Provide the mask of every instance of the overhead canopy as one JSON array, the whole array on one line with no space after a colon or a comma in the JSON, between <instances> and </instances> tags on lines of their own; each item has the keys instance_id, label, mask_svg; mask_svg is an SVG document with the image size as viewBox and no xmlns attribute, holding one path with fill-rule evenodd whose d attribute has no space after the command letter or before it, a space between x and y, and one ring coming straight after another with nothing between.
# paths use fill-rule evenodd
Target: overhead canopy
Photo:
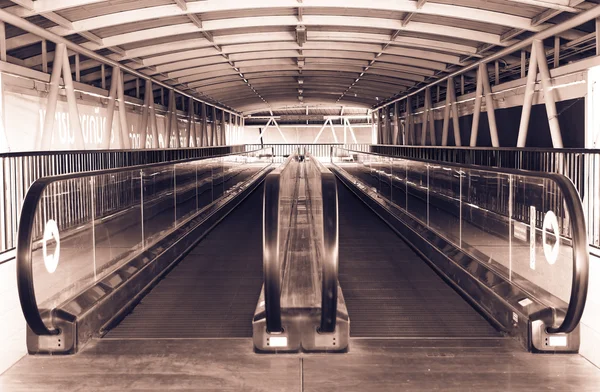
<instances>
[{"instance_id":1,"label":"overhead canopy","mask_svg":"<svg viewBox=\"0 0 600 392\"><path fill-rule=\"evenodd\" d=\"M307 0L269 0L251 1L229 0L110 0L4 0L0 4L5 10L131 67L183 90L194 90L206 99L243 112L254 112L308 104L371 107L386 99L425 83L563 20L596 4L577 0ZM7 27L7 49L10 56L22 60L26 66L42 68L41 38L16 28ZM92 59L81 62L81 81L97 84L102 76L99 63ZM570 30L562 34L563 40L574 40L586 35L586 31ZM128 90L136 87L131 77L126 78ZM504 63L508 64L519 59L506 58ZM47 60L52 61L54 54L50 52Z\"/></svg>"}]
</instances>

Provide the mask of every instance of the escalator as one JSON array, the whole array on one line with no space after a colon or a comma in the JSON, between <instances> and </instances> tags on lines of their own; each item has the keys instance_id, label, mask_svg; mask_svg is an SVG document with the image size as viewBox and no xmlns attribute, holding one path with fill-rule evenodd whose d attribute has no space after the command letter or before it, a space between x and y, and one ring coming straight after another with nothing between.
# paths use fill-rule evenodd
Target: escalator
<instances>
[{"instance_id":1,"label":"escalator","mask_svg":"<svg viewBox=\"0 0 600 392\"><path fill-rule=\"evenodd\" d=\"M381 219L343 185L339 183L340 245L340 284L344 291L347 307L352 320L351 334L352 338L482 338L499 337L500 333L434 272L424 260Z\"/></svg>"},{"instance_id":2,"label":"escalator","mask_svg":"<svg viewBox=\"0 0 600 392\"><path fill-rule=\"evenodd\" d=\"M222 221L161 280L141 301L130 314L104 337L108 339L222 338L244 338L252 336L252 317L262 282L262 185Z\"/></svg>"}]
</instances>

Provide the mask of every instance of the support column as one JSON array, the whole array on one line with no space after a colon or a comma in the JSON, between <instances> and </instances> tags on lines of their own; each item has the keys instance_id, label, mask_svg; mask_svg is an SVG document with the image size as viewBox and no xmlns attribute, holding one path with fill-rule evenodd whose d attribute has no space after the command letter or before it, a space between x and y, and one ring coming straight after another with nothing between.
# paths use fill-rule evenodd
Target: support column
<instances>
[{"instance_id":1,"label":"support column","mask_svg":"<svg viewBox=\"0 0 600 392\"><path fill-rule=\"evenodd\" d=\"M5 23L2 21L0 21L0 61L2 61L6 62L7 60L7 53L6 36Z\"/></svg>"},{"instance_id":2,"label":"support column","mask_svg":"<svg viewBox=\"0 0 600 392\"><path fill-rule=\"evenodd\" d=\"M109 149L111 142L114 136L113 131L113 123L115 107L117 90L117 85L118 81L117 74L120 71L115 67L113 67L112 72L110 89L109 89L107 109L107 118L105 124L104 130L104 134L106 138L103 142L103 149Z\"/></svg>"},{"instance_id":3,"label":"support column","mask_svg":"<svg viewBox=\"0 0 600 392\"><path fill-rule=\"evenodd\" d=\"M314 144L317 142L325 128L330 120L331 119L326 119L320 130L313 141L313 145ZM269 124L271 120L270 119L268 124L267 122L267 128ZM262 133L261 136L262 138ZM265 129L266 131L266 128Z\"/></svg>"},{"instance_id":4,"label":"support column","mask_svg":"<svg viewBox=\"0 0 600 392\"><path fill-rule=\"evenodd\" d=\"M460 130L459 115L456 97L454 81L452 81L449 86L450 91L446 93L450 95L450 100L452 104L451 111L452 109L453 128L455 141L455 145L459 147L462 146Z\"/></svg>"},{"instance_id":5,"label":"support column","mask_svg":"<svg viewBox=\"0 0 600 392\"><path fill-rule=\"evenodd\" d=\"M47 42L44 38L41 42L41 46L42 64L42 72L47 73L48 71L48 66L47 47Z\"/></svg>"},{"instance_id":6,"label":"support column","mask_svg":"<svg viewBox=\"0 0 600 392\"><path fill-rule=\"evenodd\" d=\"M381 109L377 111L377 144L383 144L383 123L382 118L383 114Z\"/></svg>"},{"instance_id":7,"label":"support column","mask_svg":"<svg viewBox=\"0 0 600 392\"><path fill-rule=\"evenodd\" d=\"M431 89L430 92L427 96L426 98L428 101L428 113L427 113L429 121L430 137L430 141L432 146L438 145L437 144L437 143L435 131L435 121L433 111L433 107L431 93Z\"/></svg>"},{"instance_id":8,"label":"support column","mask_svg":"<svg viewBox=\"0 0 600 392\"><path fill-rule=\"evenodd\" d=\"M422 117L421 134L421 138L420 145L424 146L425 144L426 146L426 140L428 128L428 109L427 104L428 102L427 97L429 94L429 88L426 88L424 92L425 95L424 100L423 112ZM418 109L418 98L417 100L417 111Z\"/></svg>"},{"instance_id":9,"label":"support column","mask_svg":"<svg viewBox=\"0 0 600 392\"><path fill-rule=\"evenodd\" d=\"M139 130L140 134L140 148L145 150L147 143L147 139L148 131L147 133L149 114L149 110L150 102L149 102L152 91L150 87L150 82L146 79L145 84L144 103L143 105L141 117L141 125Z\"/></svg>"},{"instance_id":10,"label":"support column","mask_svg":"<svg viewBox=\"0 0 600 392\"><path fill-rule=\"evenodd\" d=\"M157 121L156 108L156 104L154 100L154 95L153 91L152 82L148 80L147 85L150 107L149 106L150 112L150 119L149 117L152 133L152 148L160 148L159 140L158 125Z\"/></svg>"},{"instance_id":11,"label":"support column","mask_svg":"<svg viewBox=\"0 0 600 392\"><path fill-rule=\"evenodd\" d=\"M493 147L500 147L495 115L495 110L494 106L493 97L491 91L487 69L485 64L480 64L481 75L483 87L483 91L485 95L486 105L486 110L487 114L491 140Z\"/></svg>"},{"instance_id":12,"label":"support column","mask_svg":"<svg viewBox=\"0 0 600 392\"><path fill-rule=\"evenodd\" d=\"M168 96L167 112L166 125L166 140L165 144L166 148L171 148L175 147L175 142L172 143L171 141L173 133L173 127L174 107L175 103L174 96L174 91L169 89ZM161 91L162 93L162 88Z\"/></svg>"},{"instance_id":13,"label":"support column","mask_svg":"<svg viewBox=\"0 0 600 392\"><path fill-rule=\"evenodd\" d=\"M518 136L517 147L525 147L528 131L531 110L537 75L537 55L535 50L532 50L531 53L525 91Z\"/></svg>"},{"instance_id":14,"label":"support column","mask_svg":"<svg viewBox=\"0 0 600 392\"><path fill-rule=\"evenodd\" d=\"M201 104L201 130L200 145L203 147L209 146L208 133L207 114L207 110L206 105L203 101Z\"/></svg>"},{"instance_id":15,"label":"support column","mask_svg":"<svg viewBox=\"0 0 600 392\"><path fill-rule=\"evenodd\" d=\"M448 134L450 114L450 108L452 103L451 99L450 90L450 85L454 83L453 78L449 77L447 81L446 98L444 109L443 118L442 137L441 146L447 146L448 140Z\"/></svg>"},{"instance_id":16,"label":"support column","mask_svg":"<svg viewBox=\"0 0 600 392\"><path fill-rule=\"evenodd\" d=\"M65 48L65 44L57 44L55 51L55 59L52 70L50 82L50 90L47 99L48 101L44 121L44 126L42 130L42 134L37 138L36 147L37 151L42 149L49 150L51 146L54 126L56 109L58 98L60 77L61 77L63 57L62 52Z\"/></svg>"},{"instance_id":17,"label":"support column","mask_svg":"<svg viewBox=\"0 0 600 392\"><path fill-rule=\"evenodd\" d=\"M124 94L124 83L123 72L119 70L116 70L117 78L118 78L117 89L119 116L121 129L120 136L120 148L125 149L130 149L131 147L128 124L127 123L126 110Z\"/></svg>"},{"instance_id":18,"label":"support column","mask_svg":"<svg viewBox=\"0 0 600 392\"><path fill-rule=\"evenodd\" d=\"M74 134L75 146L76 148L81 150L85 148L84 139L77 104L77 100L75 94L70 65L66 47L63 45L62 55L63 59L62 65L63 71L63 77L69 113L69 127Z\"/></svg>"},{"instance_id":19,"label":"support column","mask_svg":"<svg viewBox=\"0 0 600 392\"><path fill-rule=\"evenodd\" d=\"M407 144L409 145L413 145L415 144L415 140L413 132L412 113L412 103L411 96L408 96L406 100L406 112L407 134Z\"/></svg>"},{"instance_id":20,"label":"support column","mask_svg":"<svg viewBox=\"0 0 600 392\"><path fill-rule=\"evenodd\" d=\"M75 70L76 79L74 79L78 82L80 82L81 75L80 64L80 57L79 53L76 53L75 56Z\"/></svg>"},{"instance_id":21,"label":"support column","mask_svg":"<svg viewBox=\"0 0 600 392\"><path fill-rule=\"evenodd\" d=\"M394 129L393 134L392 144L397 145L401 144L400 140L399 123L399 104L400 103L396 102L393 107L393 122L394 126L393 129Z\"/></svg>"},{"instance_id":22,"label":"support column","mask_svg":"<svg viewBox=\"0 0 600 392\"><path fill-rule=\"evenodd\" d=\"M217 115L217 111L215 107L213 105L212 110L212 115L213 123L211 129L211 146L216 146L218 145L217 132L217 122L218 124Z\"/></svg>"},{"instance_id":23,"label":"support column","mask_svg":"<svg viewBox=\"0 0 600 392\"><path fill-rule=\"evenodd\" d=\"M563 144L558 117L553 89L550 74L546 60L545 53L542 41L536 39L533 43L533 50L537 50L538 61L538 65L540 73L542 85L544 92L545 103L552 141L554 148L563 148Z\"/></svg>"},{"instance_id":24,"label":"support column","mask_svg":"<svg viewBox=\"0 0 600 392\"><path fill-rule=\"evenodd\" d=\"M475 99L473 115L473 119L471 131L470 142L470 147L475 147L477 144L477 139L479 127L479 119L481 110L482 92L483 87L482 78L482 67L480 66L478 70L477 75ZM486 65L483 66L486 67Z\"/></svg>"},{"instance_id":25,"label":"support column","mask_svg":"<svg viewBox=\"0 0 600 392\"><path fill-rule=\"evenodd\" d=\"M188 100L188 120L186 132L186 144L182 147L188 147L186 148L192 147L192 140L194 141L194 145L196 144L196 140L195 133L196 135L195 127L194 104L194 100L190 97ZM193 140L192 137L192 129L194 135Z\"/></svg>"}]
</instances>

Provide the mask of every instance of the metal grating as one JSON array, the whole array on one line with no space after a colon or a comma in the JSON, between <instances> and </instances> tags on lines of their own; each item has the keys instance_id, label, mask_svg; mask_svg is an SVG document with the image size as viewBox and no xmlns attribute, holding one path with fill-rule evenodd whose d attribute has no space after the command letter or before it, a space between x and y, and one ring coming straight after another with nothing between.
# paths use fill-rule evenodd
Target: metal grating
<instances>
[{"instance_id":1,"label":"metal grating","mask_svg":"<svg viewBox=\"0 0 600 392\"><path fill-rule=\"evenodd\" d=\"M443 280L401 239L380 219L340 183L338 187L339 198L340 240L340 282L349 312L352 337L436 338L499 337L500 333L496 330Z\"/></svg>"},{"instance_id":2,"label":"metal grating","mask_svg":"<svg viewBox=\"0 0 600 392\"><path fill-rule=\"evenodd\" d=\"M156 339L165 338L235 338L252 336L252 319L262 283L262 185L246 200L201 241L138 305L107 337L119 339L138 338Z\"/></svg>"}]
</instances>

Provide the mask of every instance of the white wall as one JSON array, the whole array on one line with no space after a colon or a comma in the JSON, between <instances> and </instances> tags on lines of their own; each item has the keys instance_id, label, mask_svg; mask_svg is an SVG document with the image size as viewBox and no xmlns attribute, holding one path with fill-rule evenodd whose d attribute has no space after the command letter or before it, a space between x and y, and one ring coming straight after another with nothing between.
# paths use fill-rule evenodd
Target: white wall
<instances>
[{"instance_id":1,"label":"white wall","mask_svg":"<svg viewBox=\"0 0 600 392\"><path fill-rule=\"evenodd\" d=\"M587 301L585 310L581 324L581 344L580 353L591 362L600 368L600 257L591 256L590 261L590 276Z\"/></svg>"},{"instance_id":2,"label":"white wall","mask_svg":"<svg viewBox=\"0 0 600 392\"><path fill-rule=\"evenodd\" d=\"M2 90L0 97L0 152L22 152L35 150L36 141L41 135L43 127L47 103L46 94L32 89L27 86L28 81L4 74L0 74ZM69 112L65 97L60 97L56 110L52 142L50 146L44 146L43 150L72 150L77 148L76 139L83 138L84 149L98 149L105 148L107 138L111 136L105 134L105 126L108 112L107 108L97 96L82 93L77 103L82 131L82 135L75 135L70 123ZM128 98L127 111L128 135L131 147L136 148L140 147L141 106L130 104ZM158 144L161 149L167 145L175 146L174 136L168 141L166 135L166 117L163 110L157 110ZM112 138L109 144L110 148L122 148L114 136L121 134L118 111L114 111L112 129ZM182 146L185 141L187 119L184 113L180 111L177 122ZM200 125L196 122L196 135L200 135ZM147 145L151 146L151 135L148 136Z\"/></svg>"},{"instance_id":3,"label":"white wall","mask_svg":"<svg viewBox=\"0 0 600 392\"><path fill-rule=\"evenodd\" d=\"M0 346L0 374L6 370L26 354L25 328L26 324L21 310L18 296L16 278L16 266L15 259L6 263L0 265L0 336L2 336L2 342Z\"/></svg>"}]
</instances>

